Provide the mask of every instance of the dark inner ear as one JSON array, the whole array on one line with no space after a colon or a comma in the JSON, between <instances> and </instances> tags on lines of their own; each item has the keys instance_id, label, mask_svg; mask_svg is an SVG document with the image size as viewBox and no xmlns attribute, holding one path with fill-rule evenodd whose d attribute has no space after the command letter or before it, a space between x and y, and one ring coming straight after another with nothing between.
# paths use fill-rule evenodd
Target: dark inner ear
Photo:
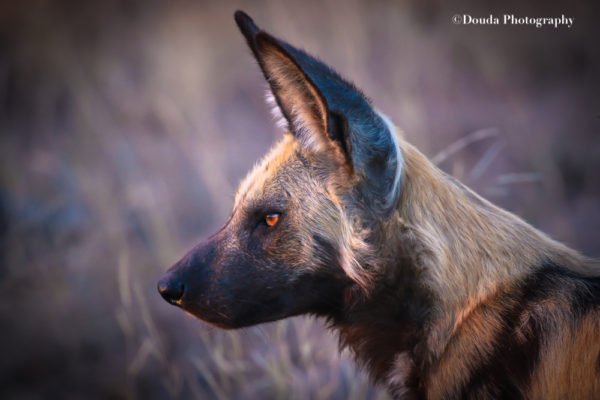
<instances>
[{"instance_id":1,"label":"dark inner ear","mask_svg":"<svg viewBox=\"0 0 600 400\"><path fill-rule=\"evenodd\" d=\"M353 163L351 158L352 150L352 145L350 139L349 128L347 119L340 113L334 110L329 112L328 117L329 122L328 127L329 127L328 132L330 139L337 143L345 157L347 165L352 168Z\"/></svg>"}]
</instances>

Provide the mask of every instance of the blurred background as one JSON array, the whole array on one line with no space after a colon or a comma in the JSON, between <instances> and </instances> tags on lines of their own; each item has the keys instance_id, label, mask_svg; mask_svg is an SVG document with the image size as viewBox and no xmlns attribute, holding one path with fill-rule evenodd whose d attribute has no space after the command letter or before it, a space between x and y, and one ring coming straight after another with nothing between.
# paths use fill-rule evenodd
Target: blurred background
<instances>
[{"instance_id":1,"label":"blurred background","mask_svg":"<svg viewBox=\"0 0 600 400\"><path fill-rule=\"evenodd\" d=\"M355 83L406 132L407 138L442 167L494 202L518 214L553 237L589 255L600 257L600 107L598 26L598 2L540 2L539 6L505 0L500 8L478 2L315 0L281 1L28 1L0 2L0 350L0 398L35 398L385 399L385 392L371 386L347 353L338 354L337 340L318 319L296 318L238 331L220 331L191 318L162 300L154 287L161 274L193 245L219 228L229 211L235 189L243 175L280 135L263 101L265 83L233 21L233 11L243 8L265 29L319 56ZM455 13L483 16L507 13L530 17L575 16L574 27L492 26L455 26L450 19Z\"/></svg>"}]
</instances>

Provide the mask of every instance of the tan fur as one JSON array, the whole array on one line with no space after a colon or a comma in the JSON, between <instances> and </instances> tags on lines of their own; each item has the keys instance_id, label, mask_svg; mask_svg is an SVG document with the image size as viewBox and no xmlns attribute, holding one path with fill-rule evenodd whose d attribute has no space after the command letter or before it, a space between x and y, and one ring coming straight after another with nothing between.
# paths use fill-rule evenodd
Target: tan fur
<instances>
[{"instance_id":1,"label":"tan fur","mask_svg":"<svg viewBox=\"0 0 600 400\"><path fill-rule=\"evenodd\" d=\"M581 265L583 260L579 254L552 240L514 215L495 206L458 182L448 179L417 150L403 140L402 146L406 161L406 173L403 194L398 211L401 218L430 251L432 255L426 268L431 288L445 300L447 311L455 310L459 313L470 302L488 297L497 283L516 280L528 273L528 266L537 266L549 256L559 265Z\"/></svg>"},{"instance_id":2,"label":"tan fur","mask_svg":"<svg viewBox=\"0 0 600 400\"><path fill-rule=\"evenodd\" d=\"M568 399L594 399L600 397L600 344L598 337L600 330L600 313L595 313L589 315L576 325L571 325L572 321L566 319L562 322L567 325L570 329L562 331L557 336L550 339L545 345L545 350L541 354L540 367L533 376L531 388L529 395L531 399L549 400Z\"/></svg>"},{"instance_id":3,"label":"tan fur","mask_svg":"<svg viewBox=\"0 0 600 400\"><path fill-rule=\"evenodd\" d=\"M168 278L177 285L160 282L165 298L206 320L227 327L241 327L303 313L324 316L339 334L341 347L350 347L375 381L386 383L395 397L436 399L521 397L534 399L597 398L600 388L600 266L545 235L516 216L493 205L441 171L405 140L384 115L377 112L355 87L306 54L260 30L246 14L237 11L236 20L269 83L274 107L278 108L290 131L241 182L230 218L221 231L173 267ZM190 297L184 296L178 274L192 274ZM265 224L265 217L274 212L280 214L278 225Z\"/></svg>"},{"instance_id":4,"label":"tan fur","mask_svg":"<svg viewBox=\"0 0 600 400\"><path fill-rule=\"evenodd\" d=\"M370 276L364 272L362 267L367 259L372 258L372 251L364 240L369 231L360 228L352 222L352 218L346 216L336 192L341 186L347 186L349 177L345 175L343 179L327 186L322 186L315 182L308 181L305 187L287 187L297 195L291 199L316 199L308 195L311 192L317 192L331 201L327 204L314 204L302 201L296 204L296 209L305 211L294 215L298 218L297 226L303 228L298 231L305 233L301 240L306 251L297 263L305 265L312 265L307 260L312 254L308 251L312 246L309 238L314 232L336 243L340 250L341 260L341 266L348 276L358 283L360 287L367 288ZM285 134L283 139L274 146L268 153L251 171L240 184L234 200L234 210L241 209L245 208L244 201L257 201L264 196L267 190L274 190L278 187L284 186L285 182L279 182L273 174L291 161L296 152L301 152L307 157L314 157L311 148L306 148L306 144L298 142L291 134ZM337 166L337 161L330 160L325 162ZM316 228L320 229L316 232L310 231ZM233 218L237 215L234 211Z\"/></svg>"},{"instance_id":5,"label":"tan fur","mask_svg":"<svg viewBox=\"0 0 600 400\"><path fill-rule=\"evenodd\" d=\"M399 136L399 142L405 162L403 169L404 178L401 198L396 212L382 227L391 235L387 243L410 242L414 264L419 266L426 286L436 296L438 317L428 330L428 344L436 363L428 379L427 393L429 398L439 398L459 387L469 379L475 362L492 354L496 345L494 339L503 326L497 314L508 304L496 303L495 297L513 283L521 280L531 272L530 268L548 260L584 273L594 272L582 268L586 261L584 257L549 238L514 215L493 205L454 180L446 176L414 148ZM341 171L324 186L308 180L306 186L286 189L296 191L298 198L317 202L295 204L302 211L296 221L306 252L297 257L298 265L306 265L310 257L311 235L315 233L338 243L342 260L341 265L347 275L367 290L381 272L373 260L394 258L398 248L372 248L365 242L369 233L353 215L352 210L343 209L341 197L350 185L352 177ZM545 395L563 399L564 382L590 382L581 387L582 398L589 398L590 393L598 388L598 373L594 371L594 354L598 355L598 320L587 318L579 328L544 344L543 367L536 373L530 394L531 398L541 398ZM324 163L321 153L296 140L290 135L286 135L248 176L240 186L235 203L237 209L245 200L260 198L265 190L284 183L273 184L274 174L292 160L296 151ZM404 386L414 364L408 353L401 353L395 360L387 382L399 398L407 392ZM361 329L345 330L346 339L350 342L364 334ZM589 365L590 373L582 372L582 368L574 365ZM556 323L568 323L567 316L557 319ZM328 203L318 202L319 195L328 199ZM551 309L560 305L546 304L544 310ZM331 168L339 167L338 160L330 163ZM524 337L528 332L514 332ZM522 326L528 324L525 315ZM591 353L582 350L592 347Z\"/></svg>"},{"instance_id":6,"label":"tan fur","mask_svg":"<svg viewBox=\"0 0 600 400\"><path fill-rule=\"evenodd\" d=\"M476 304L468 315L464 316L459 315L455 321L454 329L450 335L434 369L428 379L428 395L432 398L442 398L444 394L449 392L465 383L470 377L472 371L480 360L485 359L493 354L497 344L493 341L502 328L502 322L498 317L497 312L507 304L497 304L492 296L485 302L473 300L471 304Z\"/></svg>"},{"instance_id":7,"label":"tan fur","mask_svg":"<svg viewBox=\"0 0 600 400\"><path fill-rule=\"evenodd\" d=\"M295 151L299 148L299 144L294 138L292 134L285 134L281 140L275 145L271 149L254 167L246 176L239 185L234 200L234 205L233 209L236 210L244 197L256 197L260 196L260 192L265 187L265 183L269 178L271 173L281 167L287 161L291 158Z\"/></svg>"},{"instance_id":8,"label":"tan fur","mask_svg":"<svg viewBox=\"0 0 600 400\"><path fill-rule=\"evenodd\" d=\"M495 344L493 338L500 328L500 321L485 309L494 306L493 300L498 284L517 282L530 272L529 268L548 260L587 275L598 274L598 270L586 268L586 259L574 251L552 240L514 215L493 205L459 183L447 177L434 166L417 150L402 139L401 144L406 164L403 192L398 211L396 231L408 230L421 248L416 251L417 264L422 265L427 283L440 301L440 314L449 316L431 328L429 346L439 357L439 364L428 380L427 397L440 398L451 387L456 386L469 377L472 366L470 362L484 358L492 353ZM530 398L567 398L573 396L572 387L578 386L578 391L574 398L591 399L600 393L600 377L598 368L600 321L596 314L586 318L581 324L545 345L541 362L543 366L535 376ZM404 376L406 372L404 366L395 369L393 375ZM570 324L569 317L563 317L556 324Z\"/></svg>"}]
</instances>

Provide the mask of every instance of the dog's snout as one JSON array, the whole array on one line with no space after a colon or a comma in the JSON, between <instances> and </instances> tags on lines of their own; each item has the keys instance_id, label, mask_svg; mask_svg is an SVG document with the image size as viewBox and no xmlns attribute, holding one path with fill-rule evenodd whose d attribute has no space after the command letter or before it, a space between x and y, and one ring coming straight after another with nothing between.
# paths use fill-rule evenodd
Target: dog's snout
<instances>
[{"instance_id":1,"label":"dog's snout","mask_svg":"<svg viewBox=\"0 0 600 400\"><path fill-rule=\"evenodd\" d=\"M176 304L183 296L184 292L184 284L178 279L169 274L165 274L159 281L157 285L158 290L162 297L167 301L172 304Z\"/></svg>"},{"instance_id":2,"label":"dog's snout","mask_svg":"<svg viewBox=\"0 0 600 400\"><path fill-rule=\"evenodd\" d=\"M167 270L162 276L157 284L158 291L165 300L171 304L183 308L188 308L197 303L198 300L207 289L208 283L210 280L206 278L211 274L211 263L214 257L215 249L214 242L209 241L200 244L194 248Z\"/></svg>"}]
</instances>

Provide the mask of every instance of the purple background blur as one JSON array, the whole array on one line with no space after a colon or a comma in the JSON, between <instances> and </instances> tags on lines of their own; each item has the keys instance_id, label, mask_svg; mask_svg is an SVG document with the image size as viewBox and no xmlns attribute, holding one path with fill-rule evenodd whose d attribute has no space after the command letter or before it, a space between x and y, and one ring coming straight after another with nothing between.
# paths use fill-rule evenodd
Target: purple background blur
<instances>
[{"instance_id":1,"label":"purple background blur","mask_svg":"<svg viewBox=\"0 0 600 400\"><path fill-rule=\"evenodd\" d=\"M384 392L371 386L346 353L338 355L336 338L317 319L297 318L239 331L214 330L165 303L154 288L160 274L196 242L216 230L229 212L237 182L280 135L263 101L265 83L232 19L235 9L245 9L263 28L318 56L356 84L405 131L408 139L443 168L492 201L512 211L554 237L591 256L600 256L600 107L598 26L600 21L598 2L548 2L542 8L508 0L499 8L477 2L409 1L234 1L230 2L172 1L4 1L0 6L0 296L0 398L337 398L387 398ZM455 13L487 17L490 13L537 17L566 15L575 18L574 27L464 26L451 23Z\"/></svg>"}]
</instances>

